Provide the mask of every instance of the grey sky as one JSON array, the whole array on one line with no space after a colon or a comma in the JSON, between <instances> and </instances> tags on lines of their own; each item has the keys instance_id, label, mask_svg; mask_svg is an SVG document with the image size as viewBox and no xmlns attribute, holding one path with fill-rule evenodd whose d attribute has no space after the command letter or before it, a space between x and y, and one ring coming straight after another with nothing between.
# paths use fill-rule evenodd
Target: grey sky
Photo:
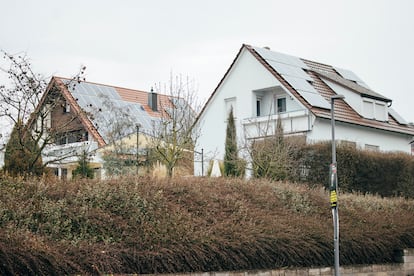
<instances>
[{"instance_id":1,"label":"grey sky","mask_svg":"<svg viewBox=\"0 0 414 276\"><path fill-rule=\"evenodd\" d=\"M206 1L189 0L161 1L121 0L117 1L89 0L62 1L58 0L15 1L1 0L0 29L0 48L12 53L25 51L31 59L35 70L47 76L56 75L69 77L76 73L82 64L87 66L86 80L148 91L154 84L168 82L170 71L190 76L198 83L200 99L205 99L210 95L229 66L243 43L259 46L268 46L273 50L352 70L377 92L394 100L393 106L407 121L414 121L414 83L412 75L414 60L414 15L414 1L406 0L345 0L281 1L277 0L237 1L214 0Z\"/></svg>"}]
</instances>

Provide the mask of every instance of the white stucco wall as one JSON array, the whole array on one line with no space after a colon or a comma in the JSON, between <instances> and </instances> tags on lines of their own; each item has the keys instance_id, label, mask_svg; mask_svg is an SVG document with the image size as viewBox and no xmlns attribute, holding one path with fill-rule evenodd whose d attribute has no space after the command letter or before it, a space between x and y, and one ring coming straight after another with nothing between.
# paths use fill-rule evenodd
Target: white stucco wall
<instances>
[{"instance_id":1,"label":"white stucco wall","mask_svg":"<svg viewBox=\"0 0 414 276\"><path fill-rule=\"evenodd\" d=\"M342 122L336 122L335 127L335 140L342 140L356 142L358 148L364 149L366 144L378 146L380 151L401 151L410 154L411 152L411 145L409 144L411 137L408 135L404 135L372 128L368 128L355 125L340 123ZM312 131L307 134L307 142L310 142L331 140L331 121L324 119L317 119L314 124Z\"/></svg>"},{"instance_id":2,"label":"white stucco wall","mask_svg":"<svg viewBox=\"0 0 414 276\"><path fill-rule=\"evenodd\" d=\"M200 151L204 148L204 171L206 175L208 165L210 159L215 159L222 160L224 156L225 137L226 127L226 117L225 98L236 97L235 117L237 135L240 141L242 140L242 133L241 122L243 118L250 118L254 113L255 104L256 99L253 90L256 90L281 85L273 75L250 54L247 50L243 49L238 59L225 79L204 111L199 120L202 132L197 143L196 151ZM195 162L194 169L195 175L201 175L201 162ZM195 158L200 159L196 155Z\"/></svg>"}]
</instances>

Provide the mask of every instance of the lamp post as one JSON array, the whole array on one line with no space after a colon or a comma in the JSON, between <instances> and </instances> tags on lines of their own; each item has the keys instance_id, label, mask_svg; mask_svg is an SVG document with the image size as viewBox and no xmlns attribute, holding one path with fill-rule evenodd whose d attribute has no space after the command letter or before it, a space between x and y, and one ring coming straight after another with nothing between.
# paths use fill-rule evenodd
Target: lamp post
<instances>
[{"instance_id":1,"label":"lamp post","mask_svg":"<svg viewBox=\"0 0 414 276\"><path fill-rule=\"evenodd\" d=\"M338 99L342 99L346 98L342 95L331 96L331 119L332 141L332 162L330 166L330 201L333 218L334 230L334 260L335 276L340 276L339 257L339 221L337 201L338 189L337 169L336 154L335 126L334 109L334 101Z\"/></svg>"},{"instance_id":2,"label":"lamp post","mask_svg":"<svg viewBox=\"0 0 414 276\"><path fill-rule=\"evenodd\" d=\"M204 150L202 147L201 152L197 151L194 150L194 151L196 154L200 154L201 156L201 176L204 176Z\"/></svg>"}]
</instances>

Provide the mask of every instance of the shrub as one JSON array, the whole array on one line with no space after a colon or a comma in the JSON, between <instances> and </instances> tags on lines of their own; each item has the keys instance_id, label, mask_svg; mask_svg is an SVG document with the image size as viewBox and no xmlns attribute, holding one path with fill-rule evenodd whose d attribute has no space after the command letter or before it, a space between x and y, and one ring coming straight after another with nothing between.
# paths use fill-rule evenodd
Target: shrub
<instances>
[{"instance_id":1,"label":"shrub","mask_svg":"<svg viewBox=\"0 0 414 276\"><path fill-rule=\"evenodd\" d=\"M0 274L32 275L91 274L145 274L258 269L272 269L284 267L319 266L330 266L333 260L332 239L332 220L328 202L329 194L321 187L314 188L287 182L271 182L267 180L247 181L235 178L176 178L160 180L142 177L121 178L116 180L104 181L81 179L68 182L48 182L44 179L23 180L5 177L0 180L0 258L3 262L0 268ZM401 198L382 198L377 196L341 193L341 261L342 265L394 262L393 255L395 250L414 246L414 201Z\"/></svg>"},{"instance_id":2,"label":"shrub","mask_svg":"<svg viewBox=\"0 0 414 276\"><path fill-rule=\"evenodd\" d=\"M78 164L74 171L72 173L74 178L88 178L92 179L94 176L94 169L90 167L88 155L89 154L85 151L84 150L79 158L78 163Z\"/></svg>"},{"instance_id":3,"label":"shrub","mask_svg":"<svg viewBox=\"0 0 414 276\"><path fill-rule=\"evenodd\" d=\"M237 139L235 123L233 113L233 108L231 108L228 118L227 123L226 136L225 145L224 168L224 176L244 176L245 167L246 163L238 157L238 152Z\"/></svg>"},{"instance_id":4,"label":"shrub","mask_svg":"<svg viewBox=\"0 0 414 276\"><path fill-rule=\"evenodd\" d=\"M357 149L346 144L339 143L337 147L337 156L338 178L339 188L343 191L356 191L366 193L378 194L382 196L395 196L414 197L414 158L408 154L396 152L389 153L368 151ZM293 179L297 181L306 181L312 185L323 184L327 187L329 186L329 166L332 159L331 152L331 145L328 141L324 143L308 144L300 148L294 157L299 164L299 168L307 168L305 177L302 180L297 173L293 175Z\"/></svg>"},{"instance_id":5,"label":"shrub","mask_svg":"<svg viewBox=\"0 0 414 276\"><path fill-rule=\"evenodd\" d=\"M44 172L43 168L42 159L39 153L40 150L38 145L26 131L22 122L17 122L14 127L11 134L8 142L6 146L4 160L4 165L3 170L9 174L13 176L24 175L33 175L40 176Z\"/></svg>"}]
</instances>

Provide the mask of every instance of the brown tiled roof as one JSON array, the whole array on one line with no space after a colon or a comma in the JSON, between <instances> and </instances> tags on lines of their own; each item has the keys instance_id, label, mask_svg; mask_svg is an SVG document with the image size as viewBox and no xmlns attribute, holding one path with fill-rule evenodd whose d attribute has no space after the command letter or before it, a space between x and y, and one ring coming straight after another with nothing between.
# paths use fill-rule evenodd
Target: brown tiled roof
<instances>
[{"instance_id":1,"label":"brown tiled roof","mask_svg":"<svg viewBox=\"0 0 414 276\"><path fill-rule=\"evenodd\" d=\"M149 92L142 91L140 90L136 90L112 86L111 87L115 88L115 89L124 101L141 104L149 115L153 117L161 117L163 113L153 111L149 105L148 104L148 96ZM158 94L158 110L163 110L162 106L163 107L169 106L170 102L168 96L163 94Z\"/></svg>"},{"instance_id":2,"label":"brown tiled roof","mask_svg":"<svg viewBox=\"0 0 414 276\"><path fill-rule=\"evenodd\" d=\"M324 97L327 102L330 102L330 97L336 95L336 94L320 77L326 78L335 82L364 96L376 99L380 99L386 102L391 102L391 100L375 92L352 81L346 79L339 75L332 66L308 60L300 59L309 67L306 72L312 79L311 85L315 88L318 93ZM384 122L371 119L364 118L353 109L343 100L338 100L334 102L335 106L335 119L347 123L380 129L388 131L414 135L414 129L406 125L399 123L390 113L388 122ZM248 45L243 45L242 48L244 47L261 63L268 69L283 86L287 88L292 95L296 98L316 116L322 118L330 119L330 110L310 105L284 78L284 77L271 66L267 62L254 48Z\"/></svg>"}]
</instances>

